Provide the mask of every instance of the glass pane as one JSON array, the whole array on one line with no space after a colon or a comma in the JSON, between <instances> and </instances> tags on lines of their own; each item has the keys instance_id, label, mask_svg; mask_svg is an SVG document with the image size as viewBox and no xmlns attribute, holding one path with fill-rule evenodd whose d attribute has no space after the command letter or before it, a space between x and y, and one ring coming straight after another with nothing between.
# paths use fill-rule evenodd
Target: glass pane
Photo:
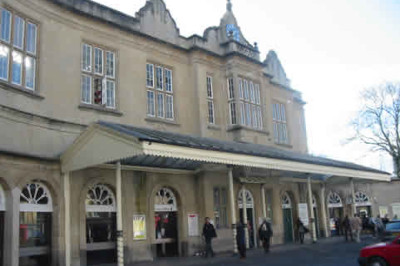
<instances>
[{"instance_id":1,"label":"glass pane","mask_svg":"<svg viewBox=\"0 0 400 266\"><path fill-rule=\"evenodd\" d=\"M20 247L28 247L49 246L51 238L51 213L24 212L20 212Z\"/></svg>"},{"instance_id":2,"label":"glass pane","mask_svg":"<svg viewBox=\"0 0 400 266\"><path fill-rule=\"evenodd\" d=\"M103 74L103 50L98 48L96 48L94 49L95 63L95 73L99 74Z\"/></svg>"},{"instance_id":3,"label":"glass pane","mask_svg":"<svg viewBox=\"0 0 400 266\"><path fill-rule=\"evenodd\" d=\"M107 51L106 54L106 76L114 78L115 76L115 54L113 52Z\"/></svg>"},{"instance_id":4,"label":"glass pane","mask_svg":"<svg viewBox=\"0 0 400 266\"><path fill-rule=\"evenodd\" d=\"M213 98L212 83L212 77L208 76L207 79L207 97L209 98Z\"/></svg>"},{"instance_id":5,"label":"glass pane","mask_svg":"<svg viewBox=\"0 0 400 266\"><path fill-rule=\"evenodd\" d=\"M155 109L154 92L152 91L147 91L147 114L150 116L154 116L155 114Z\"/></svg>"},{"instance_id":6,"label":"glass pane","mask_svg":"<svg viewBox=\"0 0 400 266\"><path fill-rule=\"evenodd\" d=\"M241 102L240 105L240 109L241 121L241 125L245 125L245 107L243 102Z\"/></svg>"},{"instance_id":7,"label":"glass pane","mask_svg":"<svg viewBox=\"0 0 400 266\"><path fill-rule=\"evenodd\" d=\"M1 40L5 41L9 43L10 42L11 28L11 14L8 10L4 9L2 9L1 14L1 36L0 34Z\"/></svg>"},{"instance_id":8,"label":"glass pane","mask_svg":"<svg viewBox=\"0 0 400 266\"><path fill-rule=\"evenodd\" d=\"M244 91L244 99L248 101L249 99L249 94L248 81L246 80L243 81Z\"/></svg>"},{"instance_id":9,"label":"glass pane","mask_svg":"<svg viewBox=\"0 0 400 266\"><path fill-rule=\"evenodd\" d=\"M174 119L174 113L173 100L173 96L169 95L166 95L166 108L167 106L166 113L166 118L169 119Z\"/></svg>"},{"instance_id":10,"label":"glass pane","mask_svg":"<svg viewBox=\"0 0 400 266\"><path fill-rule=\"evenodd\" d=\"M257 110L255 105L252 105L252 114L253 122L252 126L255 128L258 128L258 121L257 114Z\"/></svg>"},{"instance_id":11,"label":"glass pane","mask_svg":"<svg viewBox=\"0 0 400 266\"><path fill-rule=\"evenodd\" d=\"M260 96L260 88L258 84L255 85L255 91L256 97L255 101L256 99L256 104L260 104L261 103Z\"/></svg>"},{"instance_id":12,"label":"glass pane","mask_svg":"<svg viewBox=\"0 0 400 266\"><path fill-rule=\"evenodd\" d=\"M236 123L237 125L236 114L236 104L233 102L231 102L230 105L230 112L231 124L235 125Z\"/></svg>"},{"instance_id":13,"label":"glass pane","mask_svg":"<svg viewBox=\"0 0 400 266\"><path fill-rule=\"evenodd\" d=\"M233 99L235 96L234 89L233 78L229 78L228 81L228 85L229 93L228 91L229 95L228 94L229 98L229 99Z\"/></svg>"},{"instance_id":14,"label":"glass pane","mask_svg":"<svg viewBox=\"0 0 400 266\"><path fill-rule=\"evenodd\" d=\"M0 46L0 79L7 80L8 80L8 76L9 60L9 49L7 46L1 45Z\"/></svg>"},{"instance_id":15,"label":"glass pane","mask_svg":"<svg viewBox=\"0 0 400 266\"><path fill-rule=\"evenodd\" d=\"M116 213L106 212L102 213L96 212L98 213L87 213L86 223L87 227L86 238L88 243L108 242L112 242L116 241Z\"/></svg>"},{"instance_id":16,"label":"glass pane","mask_svg":"<svg viewBox=\"0 0 400 266\"><path fill-rule=\"evenodd\" d=\"M277 123L274 122L273 124L274 130L274 139L277 144L279 141L278 131L278 127Z\"/></svg>"},{"instance_id":17,"label":"glass pane","mask_svg":"<svg viewBox=\"0 0 400 266\"><path fill-rule=\"evenodd\" d=\"M257 107L258 117L258 125L261 130L263 127L262 112L261 107Z\"/></svg>"},{"instance_id":18,"label":"glass pane","mask_svg":"<svg viewBox=\"0 0 400 266\"><path fill-rule=\"evenodd\" d=\"M163 118L164 116L164 95L162 93L158 93L157 96L157 116Z\"/></svg>"},{"instance_id":19,"label":"glass pane","mask_svg":"<svg viewBox=\"0 0 400 266\"><path fill-rule=\"evenodd\" d=\"M239 95L240 99L244 99L243 92L243 87L242 89L243 84L242 83L242 79L238 79L238 83Z\"/></svg>"},{"instance_id":20,"label":"glass pane","mask_svg":"<svg viewBox=\"0 0 400 266\"><path fill-rule=\"evenodd\" d=\"M36 62L34 58L28 56L28 57L25 58L25 86L26 88L34 90L35 88L35 78Z\"/></svg>"},{"instance_id":21,"label":"glass pane","mask_svg":"<svg viewBox=\"0 0 400 266\"><path fill-rule=\"evenodd\" d=\"M247 126L251 126L251 111L250 104L246 103L245 105L246 111L246 124Z\"/></svg>"},{"instance_id":22,"label":"glass pane","mask_svg":"<svg viewBox=\"0 0 400 266\"><path fill-rule=\"evenodd\" d=\"M115 85L114 81L107 81L107 101L106 106L109 107L114 108L115 106Z\"/></svg>"},{"instance_id":23,"label":"glass pane","mask_svg":"<svg viewBox=\"0 0 400 266\"><path fill-rule=\"evenodd\" d=\"M34 54L36 54L36 50L37 34L37 27L35 24L29 23L28 22L27 29L27 33L26 48L27 52Z\"/></svg>"},{"instance_id":24,"label":"glass pane","mask_svg":"<svg viewBox=\"0 0 400 266\"><path fill-rule=\"evenodd\" d=\"M253 103L255 103L255 95L254 86L253 82L250 81L250 101Z\"/></svg>"},{"instance_id":25,"label":"glass pane","mask_svg":"<svg viewBox=\"0 0 400 266\"><path fill-rule=\"evenodd\" d=\"M81 94L82 99L81 99L83 103L87 103L90 104L91 102L91 85L92 81L91 77L86 75L82 75L81 86L81 90L82 96Z\"/></svg>"},{"instance_id":26,"label":"glass pane","mask_svg":"<svg viewBox=\"0 0 400 266\"><path fill-rule=\"evenodd\" d=\"M165 88L167 92L172 92L172 71L168 69L165 69Z\"/></svg>"},{"instance_id":27,"label":"glass pane","mask_svg":"<svg viewBox=\"0 0 400 266\"><path fill-rule=\"evenodd\" d=\"M280 104L276 104L276 119L277 121L281 121L281 115L280 108Z\"/></svg>"},{"instance_id":28,"label":"glass pane","mask_svg":"<svg viewBox=\"0 0 400 266\"><path fill-rule=\"evenodd\" d=\"M284 122L286 122L286 120L285 107L282 103L281 106L281 120Z\"/></svg>"},{"instance_id":29,"label":"glass pane","mask_svg":"<svg viewBox=\"0 0 400 266\"><path fill-rule=\"evenodd\" d=\"M219 192L220 192L219 188L214 188L214 210L218 210L219 209L220 201L220 196Z\"/></svg>"},{"instance_id":30,"label":"glass pane","mask_svg":"<svg viewBox=\"0 0 400 266\"><path fill-rule=\"evenodd\" d=\"M92 48L90 45L84 44L83 43L82 50L82 70L85 71L91 72L92 70Z\"/></svg>"},{"instance_id":31,"label":"glass pane","mask_svg":"<svg viewBox=\"0 0 400 266\"><path fill-rule=\"evenodd\" d=\"M156 88L160 90L163 90L163 69L160 67L156 67Z\"/></svg>"},{"instance_id":32,"label":"glass pane","mask_svg":"<svg viewBox=\"0 0 400 266\"><path fill-rule=\"evenodd\" d=\"M154 68L153 64L146 64L146 86L152 88L154 87Z\"/></svg>"},{"instance_id":33,"label":"glass pane","mask_svg":"<svg viewBox=\"0 0 400 266\"><path fill-rule=\"evenodd\" d=\"M22 79L22 60L23 62L22 54L15 51L13 51L12 56L12 83L19 85L21 85Z\"/></svg>"},{"instance_id":34,"label":"glass pane","mask_svg":"<svg viewBox=\"0 0 400 266\"><path fill-rule=\"evenodd\" d=\"M23 49L24 39L24 33L25 21L20 17L19 16L15 16L14 23L14 30L13 34L14 42L13 41L14 46L18 48Z\"/></svg>"},{"instance_id":35,"label":"glass pane","mask_svg":"<svg viewBox=\"0 0 400 266\"><path fill-rule=\"evenodd\" d=\"M208 101L208 121L210 124L214 124L214 108L213 103L212 101Z\"/></svg>"}]
</instances>

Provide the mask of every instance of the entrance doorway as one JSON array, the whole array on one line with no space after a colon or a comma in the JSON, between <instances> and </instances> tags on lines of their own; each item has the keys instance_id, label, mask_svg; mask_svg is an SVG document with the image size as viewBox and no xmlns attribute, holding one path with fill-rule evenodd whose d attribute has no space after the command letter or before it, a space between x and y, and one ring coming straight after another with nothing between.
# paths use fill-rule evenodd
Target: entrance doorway
<instances>
[{"instance_id":1,"label":"entrance doorway","mask_svg":"<svg viewBox=\"0 0 400 266\"><path fill-rule=\"evenodd\" d=\"M368 195L362 192L359 191L355 193L355 198L356 212L362 217L372 217L371 209L371 205L372 205L368 196Z\"/></svg>"},{"instance_id":2,"label":"entrance doorway","mask_svg":"<svg viewBox=\"0 0 400 266\"><path fill-rule=\"evenodd\" d=\"M51 266L51 242L52 232L51 228L52 220L52 213L53 209L51 196L47 188L42 183L30 183L23 188L20 195L20 217L19 266Z\"/></svg>"},{"instance_id":3,"label":"entrance doorway","mask_svg":"<svg viewBox=\"0 0 400 266\"><path fill-rule=\"evenodd\" d=\"M154 201L155 229L155 252L157 257L172 257L179 256L178 226L177 201L175 195L171 189L165 187L156 192Z\"/></svg>"},{"instance_id":4,"label":"entrance doorway","mask_svg":"<svg viewBox=\"0 0 400 266\"><path fill-rule=\"evenodd\" d=\"M89 188L86 198L86 232L87 254L87 265L96 265L106 263L113 263L117 261L116 240L116 206L114 194L108 186L104 184L97 184Z\"/></svg>"},{"instance_id":5,"label":"entrance doorway","mask_svg":"<svg viewBox=\"0 0 400 266\"><path fill-rule=\"evenodd\" d=\"M239 192L238 197L239 216L242 222L247 224L249 240L249 248L255 248L257 244L256 245L257 232L257 228L255 224L254 199L250 191L245 189L245 190L241 189ZM243 194L244 192L246 199L246 209L247 221L244 221L244 213L243 209L244 205Z\"/></svg>"},{"instance_id":6,"label":"entrance doorway","mask_svg":"<svg viewBox=\"0 0 400 266\"><path fill-rule=\"evenodd\" d=\"M341 198L336 192L330 192L328 196L328 204L329 216L331 235L343 235L342 220L343 222L343 206Z\"/></svg>"},{"instance_id":7,"label":"entrance doorway","mask_svg":"<svg viewBox=\"0 0 400 266\"><path fill-rule=\"evenodd\" d=\"M284 236L284 242L287 243L293 242L293 224L292 209L292 205L290 197L286 191L282 196L281 200L282 206L283 216Z\"/></svg>"}]
</instances>

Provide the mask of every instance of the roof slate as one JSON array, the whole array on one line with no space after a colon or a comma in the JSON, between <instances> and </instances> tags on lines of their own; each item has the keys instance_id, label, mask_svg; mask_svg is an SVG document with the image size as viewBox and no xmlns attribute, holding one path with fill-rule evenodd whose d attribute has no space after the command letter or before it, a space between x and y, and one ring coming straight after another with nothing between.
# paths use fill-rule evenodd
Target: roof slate
<instances>
[{"instance_id":1,"label":"roof slate","mask_svg":"<svg viewBox=\"0 0 400 266\"><path fill-rule=\"evenodd\" d=\"M343 168L377 173L386 174L390 174L373 168L372 168L359 165L352 163L329 159L327 158L309 155L280 149L265 145L230 141L226 141L215 139L177 133L167 132L121 124L100 121L96 124L136 138L137 138L141 141L148 141L157 143L173 145L193 148L205 150L225 152L263 157L268 158L286 160L311 164Z\"/></svg>"}]
</instances>

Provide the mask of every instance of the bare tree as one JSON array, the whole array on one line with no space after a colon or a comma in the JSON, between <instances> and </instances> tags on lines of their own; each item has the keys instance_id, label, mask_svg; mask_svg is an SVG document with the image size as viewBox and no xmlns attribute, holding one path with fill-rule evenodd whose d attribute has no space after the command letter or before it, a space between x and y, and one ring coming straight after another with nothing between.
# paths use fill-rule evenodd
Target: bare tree
<instances>
[{"instance_id":1,"label":"bare tree","mask_svg":"<svg viewBox=\"0 0 400 266\"><path fill-rule=\"evenodd\" d=\"M352 122L355 132L355 138L362 142L371 146L373 150L379 151L383 151L389 154L393 158L394 173L399 179L400 175L400 141L399 132L400 110L400 83L386 83L379 86L367 89L362 92L362 106L356 118Z\"/></svg>"}]
</instances>

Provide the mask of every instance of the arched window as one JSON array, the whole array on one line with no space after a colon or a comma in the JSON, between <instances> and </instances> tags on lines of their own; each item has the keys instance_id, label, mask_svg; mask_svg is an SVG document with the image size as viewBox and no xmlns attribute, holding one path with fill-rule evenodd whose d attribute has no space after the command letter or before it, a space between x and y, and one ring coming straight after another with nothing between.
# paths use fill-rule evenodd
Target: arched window
<instances>
[{"instance_id":1,"label":"arched window","mask_svg":"<svg viewBox=\"0 0 400 266\"><path fill-rule=\"evenodd\" d=\"M40 183L36 182L34 183L30 183L25 186L22 190L20 196L20 212L52 212L53 210L52 201L51 196L46 186Z\"/></svg>"},{"instance_id":2,"label":"arched window","mask_svg":"<svg viewBox=\"0 0 400 266\"><path fill-rule=\"evenodd\" d=\"M343 207L342 201L339 195L335 192L331 192L328 196L328 208L336 208Z\"/></svg>"},{"instance_id":3,"label":"arched window","mask_svg":"<svg viewBox=\"0 0 400 266\"><path fill-rule=\"evenodd\" d=\"M175 196L172 190L168 188L165 187L160 189L160 190L156 192L154 204L154 208L156 212L173 212L177 211L177 201Z\"/></svg>"},{"instance_id":4,"label":"arched window","mask_svg":"<svg viewBox=\"0 0 400 266\"><path fill-rule=\"evenodd\" d=\"M249 190L245 190L244 192L246 199L246 208L254 208L254 200L252 195L250 191ZM243 190L242 188L239 192L238 197L238 206L239 208L243 208Z\"/></svg>"},{"instance_id":5,"label":"arched window","mask_svg":"<svg viewBox=\"0 0 400 266\"><path fill-rule=\"evenodd\" d=\"M19 243L20 247L19 254L19 265L51 265L51 243L52 231L51 220L53 208L51 194L44 184L37 182L33 182L23 186L20 196L20 228Z\"/></svg>"},{"instance_id":6,"label":"arched window","mask_svg":"<svg viewBox=\"0 0 400 266\"><path fill-rule=\"evenodd\" d=\"M358 206L370 206L371 204L371 203L368 196L364 193L359 191L355 193L355 205Z\"/></svg>"},{"instance_id":7,"label":"arched window","mask_svg":"<svg viewBox=\"0 0 400 266\"><path fill-rule=\"evenodd\" d=\"M86 198L86 212L116 212L116 203L114 194L108 186L103 184L96 184L96 185L89 187L89 189Z\"/></svg>"},{"instance_id":8,"label":"arched window","mask_svg":"<svg viewBox=\"0 0 400 266\"><path fill-rule=\"evenodd\" d=\"M3 188L0 184L0 211L5 211L6 209L5 195L4 192Z\"/></svg>"},{"instance_id":9,"label":"arched window","mask_svg":"<svg viewBox=\"0 0 400 266\"><path fill-rule=\"evenodd\" d=\"M288 209L292 208L292 205L290 197L286 191L282 196L281 198L282 208L283 209Z\"/></svg>"}]
</instances>

